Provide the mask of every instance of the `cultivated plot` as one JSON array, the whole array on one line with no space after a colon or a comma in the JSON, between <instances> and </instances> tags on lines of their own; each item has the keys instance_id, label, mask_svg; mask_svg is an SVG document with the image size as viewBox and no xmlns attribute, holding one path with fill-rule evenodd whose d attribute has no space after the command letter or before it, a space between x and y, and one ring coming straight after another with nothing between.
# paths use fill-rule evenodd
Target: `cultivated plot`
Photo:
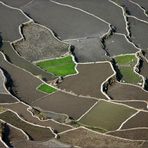
<instances>
[{"instance_id":1,"label":"cultivated plot","mask_svg":"<svg viewBox=\"0 0 148 148\"><path fill-rule=\"evenodd\" d=\"M137 129L132 129L122 130L111 132L108 133L108 134L119 137L127 139L136 140L148 140L148 128L139 128Z\"/></svg>"},{"instance_id":2,"label":"cultivated plot","mask_svg":"<svg viewBox=\"0 0 148 148\"><path fill-rule=\"evenodd\" d=\"M36 0L26 6L22 8L23 11L37 22L53 30L62 40L67 39L80 38L90 36L101 36L108 31L109 28L107 24L98 19L87 14L83 12L72 8L59 5L51 2L52 1L46 0L42 0L44 1L38 0Z\"/></svg>"},{"instance_id":3,"label":"cultivated plot","mask_svg":"<svg viewBox=\"0 0 148 148\"><path fill-rule=\"evenodd\" d=\"M55 75L56 76L61 76L63 77L69 75L76 74L75 65L76 67L76 65L73 60L72 56L64 56L66 57L61 57L56 59L48 60L47 60L36 62L36 65L42 69L47 72L49 72Z\"/></svg>"},{"instance_id":4,"label":"cultivated plot","mask_svg":"<svg viewBox=\"0 0 148 148\"><path fill-rule=\"evenodd\" d=\"M138 4L147 11L148 9L148 5L147 0L139 0L141 1L137 0L132 0L132 1L137 3Z\"/></svg>"},{"instance_id":5,"label":"cultivated plot","mask_svg":"<svg viewBox=\"0 0 148 148\"><path fill-rule=\"evenodd\" d=\"M104 148L102 147L109 148L123 148L127 147L134 148L142 148L142 142L125 140L116 138L114 137L109 136L100 134L100 133L93 132L89 130L83 128L79 128L59 135L60 136L59 140L62 142L69 144L71 144L86 148L90 147L94 148L99 147L97 146Z\"/></svg>"},{"instance_id":6,"label":"cultivated plot","mask_svg":"<svg viewBox=\"0 0 148 148\"><path fill-rule=\"evenodd\" d=\"M4 109L9 109L17 113L19 113L17 114L25 120L31 123L42 126L49 127L50 127L58 133L58 132L62 132L70 129L72 128L69 126L67 126L63 124L57 123L59 122L55 122L52 120L40 120L36 117L38 116L33 116L31 112L29 111L28 110L29 107L23 103L17 103L13 104L1 105Z\"/></svg>"},{"instance_id":7,"label":"cultivated plot","mask_svg":"<svg viewBox=\"0 0 148 148\"><path fill-rule=\"evenodd\" d=\"M22 1L18 0L12 0L14 1L6 0L1 0L1 1L10 6L20 8L22 6L26 5L30 2L33 0L20 0Z\"/></svg>"},{"instance_id":8,"label":"cultivated plot","mask_svg":"<svg viewBox=\"0 0 148 148\"><path fill-rule=\"evenodd\" d=\"M110 62L101 62L103 63L87 64L78 64L77 69L79 73L80 74L74 75L75 76L65 78L62 82L63 83L59 83L58 86L59 88L64 89L67 91L71 91L78 95L89 96L99 98L106 98L101 91L101 85L107 78L113 74L113 71L109 63Z\"/></svg>"},{"instance_id":9,"label":"cultivated plot","mask_svg":"<svg viewBox=\"0 0 148 148\"><path fill-rule=\"evenodd\" d=\"M122 100L124 101L120 100L122 101L114 101L120 103L133 107L137 109L143 110L147 110L148 112L147 103L143 101L130 100L132 101L126 101Z\"/></svg>"},{"instance_id":10,"label":"cultivated plot","mask_svg":"<svg viewBox=\"0 0 148 148\"><path fill-rule=\"evenodd\" d=\"M22 26L22 33L24 37L25 38L18 41L13 44L16 51L23 57L29 61L31 61L31 62L40 60L53 58L58 57L68 52L69 45L58 40L51 31L43 26L40 25L35 23L29 23L27 24Z\"/></svg>"},{"instance_id":11,"label":"cultivated plot","mask_svg":"<svg viewBox=\"0 0 148 148\"><path fill-rule=\"evenodd\" d=\"M7 94L9 92L6 91L6 87L5 86L6 80L3 72L2 71L1 69L0 72L0 94L3 93L3 94Z\"/></svg>"},{"instance_id":12,"label":"cultivated plot","mask_svg":"<svg viewBox=\"0 0 148 148\"><path fill-rule=\"evenodd\" d=\"M10 82L10 87L13 91L16 96L21 100L25 102L30 103L35 100L44 96L45 96L45 94L38 91L36 89L39 85L43 83L43 82L26 71L23 70L15 66L8 62L3 58L5 58L3 54L1 52L0 56L1 64L0 62L0 67L2 67L7 73L6 77L8 78L11 83Z\"/></svg>"},{"instance_id":13,"label":"cultivated plot","mask_svg":"<svg viewBox=\"0 0 148 148\"><path fill-rule=\"evenodd\" d=\"M107 92L107 94L111 99L116 100L143 100L147 101L148 99L148 93L141 88L139 87L137 87L133 85L128 84L124 84L114 81L116 82L114 82L110 85L109 86Z\"/></svg>"},{"instance_id":14,"label":"cultivated plot","mask_svg":"<svg viewBox=\"0 0 148 148\"><path fill-rule=\"evenodd\" d=\"M94 129L98 130L96 129L104 131L102 132L118 129L121 124L129 117L135 113L136 113L136 110L132 109L122 105L116 104L109 102L103 101L99 101L97 105L94 107L85 115L79 120L80 124L86 125L87 126L91 128L96 128Z\"/></svg>"},{"instance_id":15,"label":"cultivated plot","mask_svg":"<svg viewBox=\"0 0 148 148\"><path fill-rule=\"evenodd\" d=\"M68 4L75 7L80 8L106 21L111 24L115 27L117 32L125 34L127 33L126 30L126 26L123 15L122 9L115 5L109 1L105 0L104 1L100 0L90 0L92 1L86 0L80 0L82 1L76 0L70 0L72 1L66 0L55 0L53 1L59 2L64 4Z\"/></svg>"},{"instance_id":16,"label":"cultivated plot","mask_svg":"<svg viewBox=\"0 0 148 148\"><path fill-rule=\"evenodd\" d=\"M123 7L128 15L134 16L138 18L138 19L142 19L143 20L148 21L148 19L146 15L145 15L143 11L139 6L134 3L131 2L133 1L127 0L111 0L117 3L119 5Z\"/></svg>"},{"instance_id":17,"label":"cultivated plot","mask_svg":"<svg viewBox=\"0 0 148 148\"><path fill-rule=\"evenodd\" d=\"M124 35L120 34L113 34L113 35L106 39L105 41L105 45L108 52L111 57L113 56L122 55L120 54L125 54L134 53L138 51L138 49L132 45L132 44L128 42L126 37Z\"/></svg>"},{"instance_id":18,"label":"cultivated plot","mask_svg":"<svg viewBox=\"0 0 148 148\"><path fill-rule=\"evenodd\" d=\"M102 42L101 44L100 38L82 38L84 39L69 40L65 41L69 44L73 45L74 46L74 50L73 48L72 52L75 57L75 59L78 63L93 62L100 61L104 61L109 60L108 56L107 56L105 51L102 47Z\"/></svg>"},{"instance_id":19,"label":"cultivated plot","mask_svg":"<svg viewBox=\"0 0 148 148\"><path fill-rule=\"evenodd\" d=\"M0 103L12 103L17 102L17 99L11 95L9 94L0 94Z\"/></svg>"},{"instance_id":20,"label":"cultivated plot","mask_svg":"<svg viewBox=\"0 0 148 148\"><path fill-rule=\"evenodd\" d=\"M5 122L9 123L18 128L20 128L27 134L28 134L31 140L40 141L46 141L54 137L54 136L50 130L51 129L45 128L44 128L34 125L28 123L20 119L17 115L17 114L10 111L7 111L1 114L0 115L0 119L4 120Z\"/></svg>"},{"instance_id":21,"label":"cultivated plot","mask_svg":"<svg viewBox=\"0 0 148 148\"><path fill-rule=\"evenodd\" d=\"M122 127L122 129L138 128L137 127L139 128L140 127L148 127L148 112L146 112L140 111L137 115L133 117L125 123Z\"/></svg>"},{"instance_id":22,"label":"cultivated plot","mask_svg":"<svg viewBox=\"0 0 148 148\"><path fill-rule=\"evenodd\" d=\"M1 125L2 135L2 139L9 147L13 147L13 143L16 142L20 141L27 140L27 137L26 136L21 130L17 129L14 127L6 123L2 122L0 123Z\"/></svg>"},{"instance_id":23,"label":"cultivated plot","mask_svg":"<svg viewBox=\"0 0 148 148\"><path fill-rule=\"evenodd\" d=\"M139 47L143 49L147 49L148 48L148 44L147 40L148 36L148 23L146 23L131 17L128 17L128 20L130 28L131 36L131 40Z\"/></svg>"},{"instance_id":24,"label":"cultivated plot","mask_svg":"<svg viewBox=\"0 0 148 148\"><path fill-rule=\"evenodd\" d=\"M0 19L1 17L0 26L1 30L0 30L2 38L3 38L3 40L9 41L13 41L20 38L22 36L19 33L19 25L30 20L27 18L26 17L21 11L14 9L8 7L4 5L0 2Z\"/></svg>"},{"instance_id":25,"label":"cultivated plot","mask_svg":"<svg viewBox=\"0 0 148 148\"><path fill-rule=\"evenodd\" d=\"M11 46L9 42L3 42L3 45L0 50L1 51L6 55L7 60L13 64L14 64L19 67L27 71L40 78L44 80L45 81L50 81L56 78L57 77L55 77L51 74L48 72L46 72L42 70L36 66L32 64L32 63L28 61L23 58L18 54L17 53L14 49L13 46Z\"/></svg>"},{"instance_id":26,"label":"cultivated plot","mask_svg":"<svg viewBox=\"0 0 148 148\"><path fill-rule=\"evenodd\" d=\"M66 114L70 117L74 119L78 119L81 116L90 108L96 103L96 100L88 98L75 96L70 94L58 91L57 92L50 95L44 97L44 98L37 100L36 101L31 103L32 106L38 107L46 111L52 111L58 113L62 113Z\"/></svg>"},{"instance_id":27,"label":"cultivated plot","mask_svg":"<svg viewBox=\"0 0 148 148\"><path fill-rule=\"evenodd\" d=\"M29 141L29 140L17 142L13 143L14 147L20 147L35 148L50 148L48 147L55 148L73 148L71 147L75 148L75 147L69 144L65 144L61 142L59 142L59 141L55 139L50 139L52 140L49 140L45 142L33 141Z\"/></svg>"}]
</instances>

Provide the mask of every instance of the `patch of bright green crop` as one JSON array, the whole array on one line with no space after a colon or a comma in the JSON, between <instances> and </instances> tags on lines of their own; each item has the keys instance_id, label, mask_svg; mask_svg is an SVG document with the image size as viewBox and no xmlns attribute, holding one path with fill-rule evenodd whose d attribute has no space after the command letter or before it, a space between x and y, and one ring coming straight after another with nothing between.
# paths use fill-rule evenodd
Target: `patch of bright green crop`
<instances>
[{"instance_id":1,"label":"patch of bright green crop","mask_svg":"<svg viewBox=\"0 0 148 148\"><path fill-rule=\"evenodd\" d=\"M122 75L123 76L121 80L123 82L135 84L141 83L142 82L142 78L137 74L134 72L134 66L136 65L137 61L137 59L135 55L122 55L124 56L119 56L115 57L115 60Z\"/></svg>"},{"instance_id":2,"label":"patch of bright green crop","mask_svg":"<svg viewBox=\"0 0 148 148\"><path fill-rule=\"evenodd\" d=\"M47 93L52 93L56 91L56 89L46 84L41 84L37 89L40 91Z\"/></svg>"},{"instance_id":3,"label":"patch of bright green crop","mask_svg":"<svg viewBox=\"0 0 148 148\"><path fill-rule=\"evenodd\" d=\"M55 74L57 76L64 76L72 74L75 74L76 73L75 68L75 63L73 61L71 56L66 56L68 57L63 57L58 59L48 60L42 61L35 64L40 67L42 69L48 72Z\"/></svg>"},{"instance_id":4,"label":"patch of bright green crop","mask_svg":"<svg viewBox=\"0 0 148 148\"><path fill-rule=\"evenodd\" d=\"M120 65L130 64L135 63L136 63L137 59L136 59L135 55L122 55L124 56L119 56L115 57L116 62Z\"/></svg>"},{"instance_id":5,"label":"patch of bright green crop","mask_svg":"<svg viewBox=\"0 0 148 148\"><path fill-rule=\"evenodd\" d=\"M80 124L86 125L88 127L97 128L98 126L98 129L103 129L107 131L112 130L114 130L118 128L121 124L122 123L128 118L135 113L136 113L136 110L126 107L125 106L112 103L108 102L101 100L103 101L99 101L97 105L84 116L79 120Z\"/></svg>"}]
</instances>

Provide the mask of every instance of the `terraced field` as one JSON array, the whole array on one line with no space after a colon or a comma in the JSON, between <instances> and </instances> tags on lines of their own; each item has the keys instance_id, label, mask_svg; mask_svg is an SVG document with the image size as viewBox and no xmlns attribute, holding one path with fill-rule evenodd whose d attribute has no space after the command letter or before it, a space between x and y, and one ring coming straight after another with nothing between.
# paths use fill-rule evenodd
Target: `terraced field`
<instances>
[{"instance_id":1,"label":"terraced field","mask_svg":"<svg viewBox=\"0 0 148 148\"><path fill-rule=\"evenodd\" d=\"M0 148L6 148L10 147L19 148L114 148L148 148L148 44L147 40L148 34L148 5L147 0L12 0L0 0L0 99Z\"/></svg>"}]
</instances>

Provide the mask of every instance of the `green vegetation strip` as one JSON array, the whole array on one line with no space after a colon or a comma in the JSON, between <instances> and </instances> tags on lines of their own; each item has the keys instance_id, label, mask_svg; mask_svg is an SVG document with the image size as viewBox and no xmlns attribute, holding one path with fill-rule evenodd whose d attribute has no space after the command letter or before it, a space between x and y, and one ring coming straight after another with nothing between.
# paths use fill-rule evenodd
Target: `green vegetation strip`
<instances>
[{"instance_id":1,"label":"green vegetation strip","mask_svg":"<svg viewBox=\"0 0 148 148\"><path fill-rule=\"evenodd\" d=\"M114 130L118 128L125 120L135 113L136 113L136 110L126 107L122 105L115 104L101 100L101 101L97 102L99 103L83 117L79 120L80 124L83 124L90 128L95 128L95 130L98 126L98 129L103 129L105 131Z\"/></svg>"},{"instance_id":2,"label":"green vegetation strip","mask_svg":"<svg viewBox=\"0 0 148 148\"><path fill-rule=\"evenodd\" d=\"M121 81L123 82L135 84L142 83L142 79L139 75L134 72L134 66L135 66L137 62L137 57L136 59L135 55L122 55L124 56L119 56L115 57L115 60L122 75L122 77Z\"/></svg>"},{"instance_id":3,"label":"green vegetation strip","mask_svg":"<svg viewBox=\"0 0 148 148\"><path fill-rule=\"evenodd\" d=\"M36 63L36 65L40 67L42 69L48 72L52 73L57 76L64 76L72 74L75 74L76 73L75 68L75 63L73 61L71 56L65 56L67 57L58 58L60 59L47 60L39 62Z\"/></svg>"},{"instance_id":4,"label":"green vegetation strip","mask_svg":"<svg viewBox=\"0 0 148 148\"><path fill-rule=\"evenodd\" d=\"M37 89L40 91L47 93L50 93L48 94L58 91L56 89L46 84L41 84Z\"/></svg>"}]
</instances>

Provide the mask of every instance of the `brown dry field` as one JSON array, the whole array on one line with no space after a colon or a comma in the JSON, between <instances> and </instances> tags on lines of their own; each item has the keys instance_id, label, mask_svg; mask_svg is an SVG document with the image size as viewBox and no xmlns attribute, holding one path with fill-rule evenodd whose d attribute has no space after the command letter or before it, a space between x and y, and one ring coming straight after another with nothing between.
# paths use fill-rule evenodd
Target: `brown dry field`
<instances>
[{"instance_id":1,"label":"brown dry field","mask_svg":"<svg viewBox=\"0 0 148 148\"><path fill-rule=\"evenodd\" d=\"M46 95L43 93L41 93L37 91L36 92L36 88L42 83L41 80L38 79L29 73L21 69L16 67L5 60L4 59L3 55L1 53L0 55L0 59L2 62L1 61L0 66L6 71L7 71L13 81L13 88L16 92L16 96L21 100L25 102L30 103L35 100L44 96Z\"/></svg>"},{"instance_id":2,"label":"brown dry field","mask_svg":"<svg viewBox=\"0 0 148 148\"><path fill-rule=\"evenodd\" d=\"M126 29L125 22L123 16L122 11L119 7L113 4L109 1L105 0L90 0L92 1L88 0L54 0L61 3L63 3L68 4L72 6L76 6L74 7L80 8L90 13L95 15L104 20L108 22L114 26L116 27L117 32L126 34L126 30L125 27Z\"/></svg>"},{"instance_id":3,"label":"brown dry field","mask_svg":"<svg viewBox=\"0 0 148 148\"><path fill-rule=\"evenodd\" d=\"M16 104L4 105L0 105L3 106L5 108L13 110L13 111L18 113L20 117L21 117L25 120L29 122L43 126L46 126L44 127L48 126L57 131L58 132L62 132L71 128L71 127L64 125L58 123L51 120L45 121L46 120L41 121L37 118L35 116L31 116L33 115L28 111L27 110L28 106L24 105L26 104L20 103L14 103Z\"/></svg>"},{"instance_id":4,"label":"brown dry field","mask_svg":"<svg viewBox=\"0 0 148 148\"><path fill-rule=\"evenodd\" d=\"M1 0L1 1L10 6L15 7L20 7L26 5L28 3L32 1L30 0L11 0L13 1L7 0Z\"/></svg>"},{"instance_id":5,"label":"brown dry field","mask_svg":"<svg viewBox=\"0 0 148 148\"><path fill-rule=\"evenodd\" d=\"M0 24L1 32L0 36L1 35L3 40L9 41L13 41L17 39L21 38L21 36L19 32L19 25L25 22L29 21L29 19L21 13L22 12L15 9L10 8L5 6L1 3L0 4L0 19L1 17Z\"/></svg>"},{"instance_id":6,"label":"brown dry field","mask_svg":"<svg viewBox=\"0 0 148 148\"><path fill-rule=\"evenodd\" d=\"M25 140L26 141L21 141L13 143L14 147L19 148L23 147L28 148L76 148L70 145L66 144L65 144L56 140L57 139L51 139L51 140L44 142L31 141Z\"/></svg>"},{"instance_id":7,"label":"brown dry field","mask_svg":"<svg viewBox=\"0 0 148 148\"><path fill-rule=\"evenodd\" d=\"M148 140L148 128L142 129L144 128L139 128L141 129L129 129L122 131L124 130L119 131L121 130L118 131L110 132L107 134L111 135L127 139L136 140Z\"/></svg>"},{"instance_id":8,"label":"brown dry field","mask_svg":"<svg viewBox=\"0 0 148 148\"><path fill-rule=\"evenodd\" d=\"M0 70L0 93L4 93L7 94L8 92L6 90L5 85L6 81L5 83L5 77L1 69Z\"/></svg>"},{"instance_id":9,"label":"brown dry field","mask_svg":"<svg viewBox=\"0 0 148 148\"><path fill-rule=\"evenodd\" d=\"M23 57L29 61L35 61L42 60L46 59L59 57L63 55L68 52L69 45L65 43L58 40L57 39L53 34L53 33L46 28L38 24L34 23L28 23L22 27L22 33L24 37L25 38L13 44L16 51Z\"/></svg>"},{"instance_id":10,"label":"brown dry field","mask_svg":"<svg viewBox=\"0 0 148 148\"><path fill-rule=\"evenodd\" d=\"M0 103L11 103L18 102L12 95L8 94L0 94Z\"/></svg>"},{"instance_id":11,"label":"brown dry field","mask_svg":"<svg viewBox=\"0 0 148 148\"><path fill-rule=\"evenodd\" d=\"M101 90L101 86L102 82L106 80L107 78L113 74L113 72L109 63L107 62L103 62L105 63L86 64L78 64L77 69L79 72L79 74L69 77L65 78L62 83L59 83L58 87L67 91L71 91L78 95L89 96L98 98L107 99L102 93Z\"/></svg>"},{"instance_id":12,"label":"brown dry field","mask_svg":"<svg viewBox=\"0 0 148 148\"><path fill-rule=\"evenodd\" d=\"M78 128L78 129L64 133L59 135L60 136L59 140L64 143L76 145L85 148L128 148L126 147L135 148L141 148L141 143L143 142L138 142L134 141L124 140L113 137L112 137L105 135L99 134L101 133L96 134L96 133L90 131L83 128Z\"/></svg>"},{"instance_id":13,"label":"brown dry field","mask_svg":"<svg viewBox=\"0 0 148 148\"><path fill-rule=\"evenodd\" d=\"M126 129L140 127L148 127L148 112L141 112L143 111L139 112L136 116L133 117L129 120L123 125L122 129Z\"/></svg>"},{"instance_id":14,"label":"brown dry field","mask_svg":"<svg viewBox=\"0 0 148 148\"><path fill-rule=\"evenodd\" d=\"M0 115L0 119L1 119L7 123L9 123L18 128L21 128L24 132L28 134L31 140L40 141L46 141L54 137L53 133L49 130L51 129L45 128L43 128L38 126L32 125L22 120L14 113L10 111L7 111L1 114Z\"/></svg>"},{"instance_id":15,"label":"brown dry field","mask_svg":"<svg viewBox=\"0 0 148 148\"><path fill-rule=\"evenodd\" d=\"M62 92L58 91L59 92L56 92L43 98L36 101L32 103L32 106L38 107L47 111L52 111L54 112L67 114L69 116L75 119L77 119L85 113L89 108L93 106L93 105L96 101L96 100L88 98L82 97L80 97L72 95Z\"/></svg>"},{"instance_id":16,"label":"brown dry field","mask_svg":"<svg viewBox=\"0 0 148 148\"><path fill-rule=\"evenodd\" d=\"M6 127L5 132L6 136L6 140L4 137L3 140L8 146L12 147L14 142L22 141L23 139L23 141L28 139L27 138L22 131L19 130L7 124Z\"/></svg>"},{"instance_id":17,"label":"brown dry field","mask_svg":"<svg viewBox=\"0 0 148 148\"><path fill-rule=\"evenodd\" d=\"M148 101L148 92L145 91L141 88L130 85L124 84L122 84L116 81L117 82L115 82L110 86L109 87L107 93L113 100L143 100Z\"/></svg>"},{"instance_id":18,"label":"brown dry field","mask_svg":"<svg viewBox=\"0 0 148 148\"><path fill-rule=\"evenodd\" d=\"M114 101L116 102L128 105L129 106L139 109L147 110L148 111L147 107L147 103L140 101L124 101L126 102L122 101L124 102L120 101L122 102L118 101Z\"/></svg>"},{"instance_id":19,"label":"brown dry field","mask_svg":"<svg viewBox=\"0 0 148 148\"><path fill-rule=\"evenodd\" d=\"M107 24L102 21L83 12L72 8L59 5L52 2L48 0L36 0L34 1L28 5L22 8L22 10L32 18L34 19L34 21L39 23L53 30L62 40L66 39L70 39L94 36L101 36L108 31L109 28Z\"/></svg>"}]
</instances>

